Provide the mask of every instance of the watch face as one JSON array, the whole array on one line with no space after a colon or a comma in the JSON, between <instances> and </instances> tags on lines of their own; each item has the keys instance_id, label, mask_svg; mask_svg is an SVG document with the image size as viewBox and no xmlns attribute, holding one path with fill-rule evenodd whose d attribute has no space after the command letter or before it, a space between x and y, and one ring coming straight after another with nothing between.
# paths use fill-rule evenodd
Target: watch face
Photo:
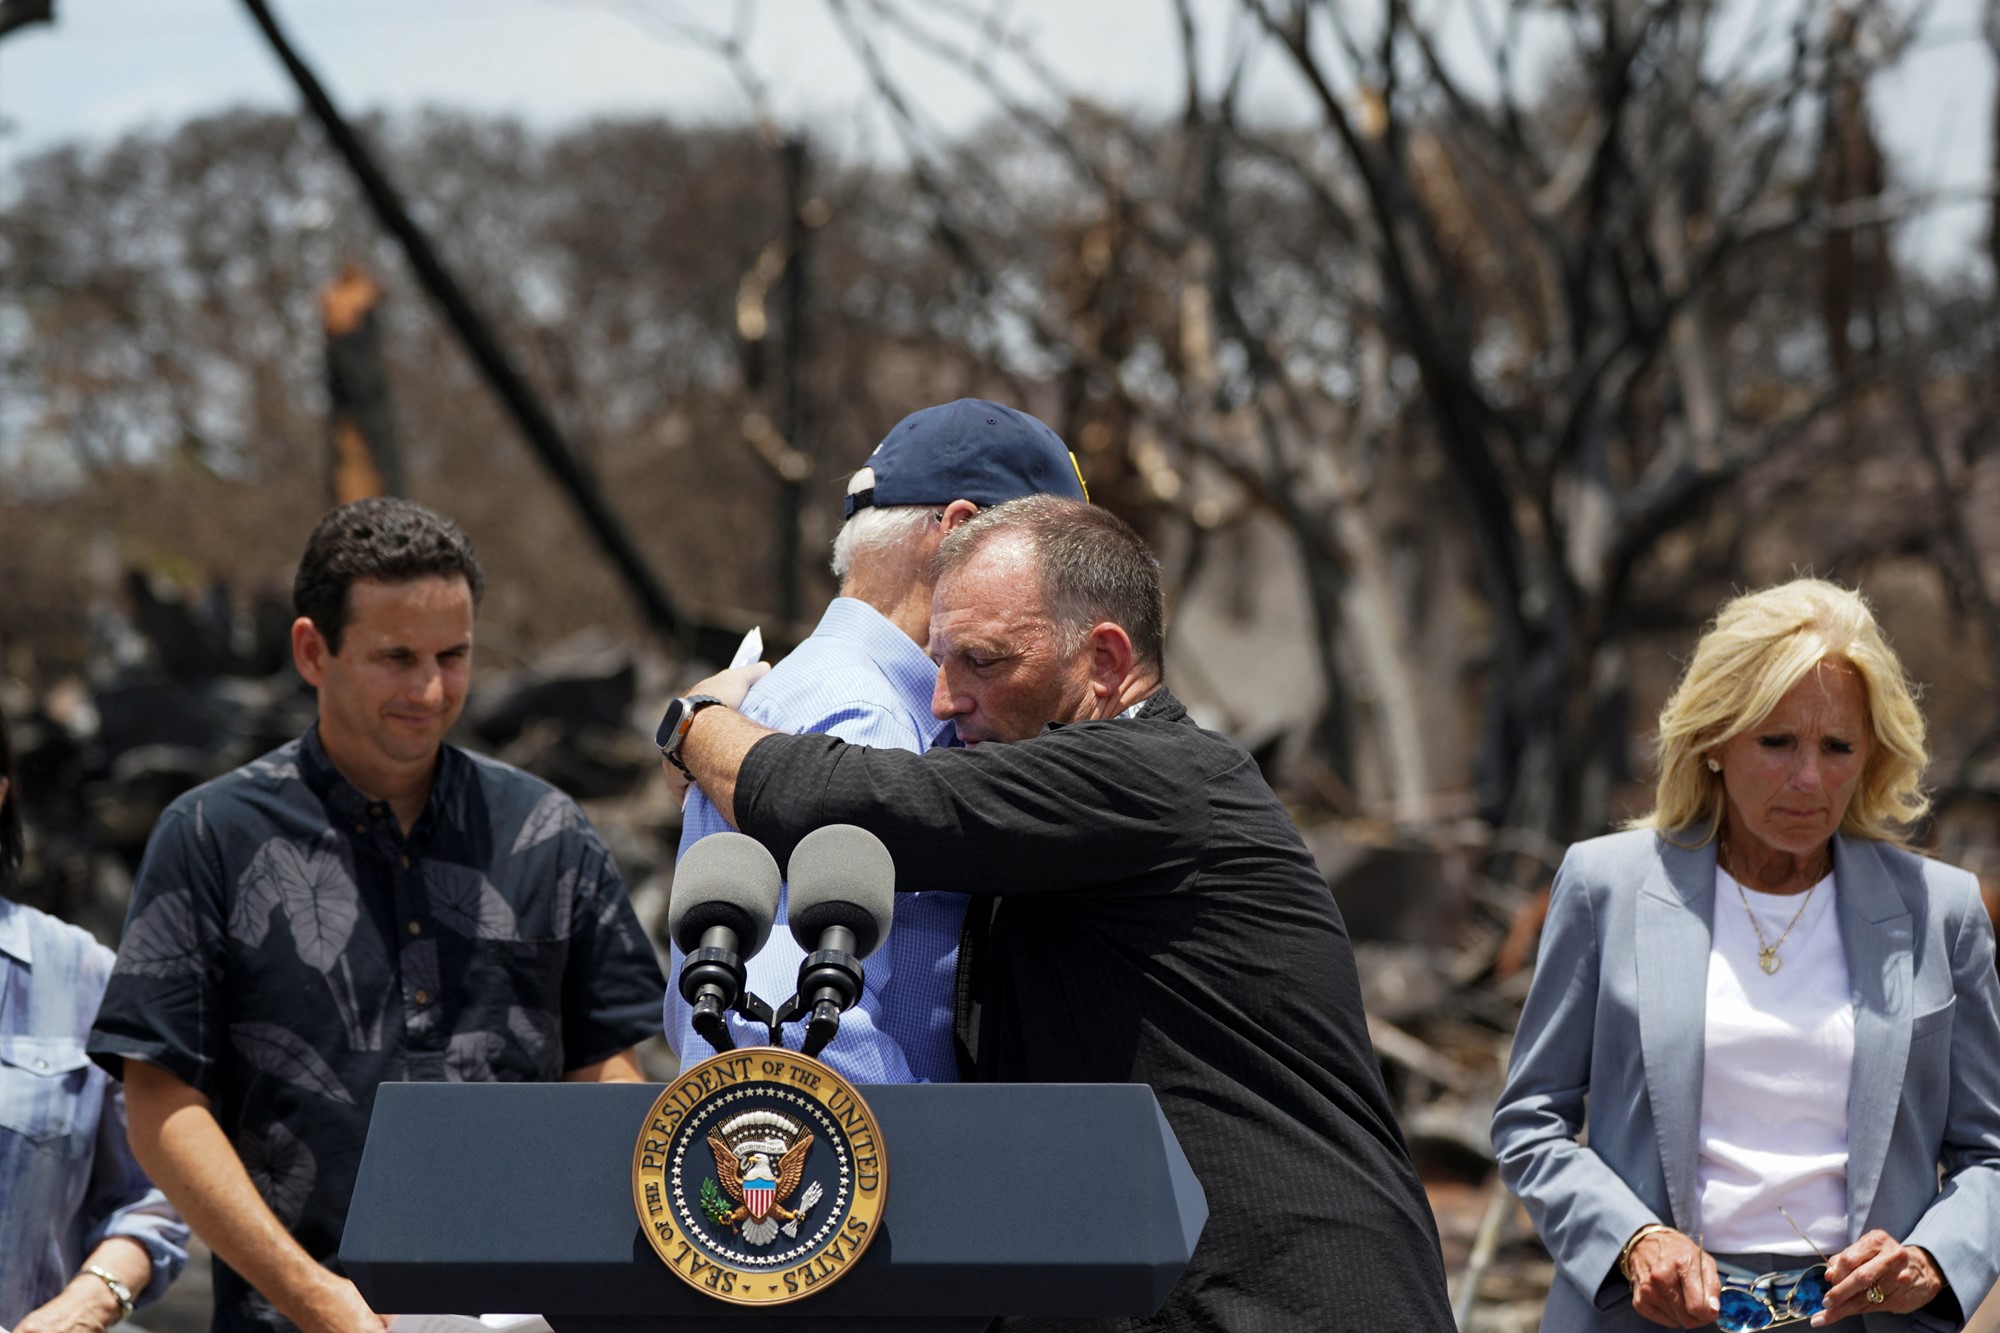
<instances>
[{"instance_id":1,"label":"watch face","mask_svg":"<svg viewBox=\"0 0 2000 1333\"><path fill-rule=\"evenodd\" d=\"M677 697L669 702L656 734L656 745L662 749L666 748L680 722L682 711L683 700Z\"/></svg>"}]
</instances>

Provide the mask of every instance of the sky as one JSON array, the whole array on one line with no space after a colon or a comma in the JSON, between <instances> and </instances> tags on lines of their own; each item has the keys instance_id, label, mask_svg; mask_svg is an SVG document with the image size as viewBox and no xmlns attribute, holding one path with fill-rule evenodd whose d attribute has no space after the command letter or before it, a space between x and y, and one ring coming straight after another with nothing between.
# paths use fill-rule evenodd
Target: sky
<instances>
[{"instance_id":1,"label":"sky","mask_svg":"<svg viewBox=\"0 0 2000 1333\"><path fill-rule=\"evenodd\" d=\"M747 58L781 123L807 126L838 150L894 156L896 149L861 68L821 0L766 0L745 5L712 0L270 0L280 22L347 114L433 106L513 116L552 129L600 116L661 115L700 120L741 119L751 103L725 60L677 31L679 25L726 33L737 13L748 13ZM17 30L0 42L0 173L19 156L67 141L99 142L229 107L295 108L298 98L238 0L56 0L56 22ZM1874 109L1900 176L1910 187L1975 192L1989 178L1994 73L1981 33L1980 0L1934 0L1924 34L1904 66L1877 87ZM1029 40L1064 82L1112 105L1164 112L1177 105L1184 77L1172 6L1165 0L917 0L1000 10L1010 30ZM969 128L991 113L994 105L968 76L909 49L889 49L890 65L930 123L945 134ZM1903 234L1904 251L1921 262L1944 266L1979 244L1989 208L1967 203L1932 211ZM1251 110L1269 119L1307 114L1301 87L1273 62L1251 80ZM1479 63L1470 6L1494 7L1498 0L1420 0L1419 13L1436 15L1466 65ZM1194 0L1213 39L1206 57L1219 64L1241 12L1231 0ZM1814 0L1738 0L1747 13Z\"/></svg>"},{"instance_id":2,"label":"sky","mask_svg":"<svg viewBox=\"0 0 2000 1333\"><path fill-rule=\"evenodd\" d=\"M273 11L346 111L431 104L517 115L537 124L560 124L594 115L666 113L693 117L739 118L750 104L723 60L674 31L677 24L728 33L737 5L696 0L273 0ZM57 24L20 30L0 45L0 112L12 123L17 149L75 137L99 137L227 105L292 106L297 98L237 0L56 0ZM1111 101L1167 106L1179 89L1180 63L1170 7L1164 0L1022 0L1008 6L1017 30L1036 36L1052 63ZM805 123L845 122L865 99L865 77L820 0L766 0L747 6L751 55L781 117ZM966 80L931 70L921 81L923 106L949 127L970 124L991 106Z\"/></svg>"}]
</instances>

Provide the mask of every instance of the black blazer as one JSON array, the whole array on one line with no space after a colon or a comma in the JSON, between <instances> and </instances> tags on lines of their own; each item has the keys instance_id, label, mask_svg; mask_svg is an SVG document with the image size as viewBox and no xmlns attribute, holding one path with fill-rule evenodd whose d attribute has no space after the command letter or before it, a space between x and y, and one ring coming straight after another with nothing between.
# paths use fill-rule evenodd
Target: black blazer
<instances>
[{"instance_id":1,"label":"black blazer","mask_svg":"<svg viewBox=\"0 0 2000 1333\"><path fill-rule=\"evenodd\" d=\"M1453 1327L1434 1222L1392 1113L1366 1029L1352 949L1324 878L1250 756L1232 741L1194 726L1182 705L1163 689L1135 717L1052 727L1025 743L913 753L853 746L823 735L771 737L755 745L740 770L734 805L742 828L784 859L803 834L830 822L857 823L881 836L906 881L998 898L983 964L980 1075L1002 1081L1145 1082L1153 1088L1207 1194L1211 1215L1190 1267L1158 1317L1126 1325L1147 1329L1439 1331Z\"/></svg>"}]
</instances>

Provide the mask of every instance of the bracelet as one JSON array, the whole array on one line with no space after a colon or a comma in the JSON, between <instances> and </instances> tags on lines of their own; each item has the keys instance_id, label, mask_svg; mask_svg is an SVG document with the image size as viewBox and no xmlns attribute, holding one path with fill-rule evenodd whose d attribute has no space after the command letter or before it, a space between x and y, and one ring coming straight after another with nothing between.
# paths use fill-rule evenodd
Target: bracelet
<instances>
[{"instance_id":1,"label":"bracelet","mask_svg":"<svg viewBox=\"0 0 2000 1333\"><path fill-rule=\"evenodd\" d=\"M92 1265L85 1268L84 1272L101 1280L114 1296L119 1305L122 1319L128 1318L133 1314L135 1306L132 1292L128 1285L113 1274L98 1266Z\"/></svg>"},{"instance_id":2,"label":"bracelet","mask_svg":"<svg viewBox=\"0 0 2000 1333\"><path fill-rule=\"evenodd\" d=\"M1617 1270L1629 1284L1633 1281L1629 1266L1631 1252L1641 1240L1652 1234L1673 1230L1669 1226L1656 1222L1647 1224L1635 1231L1622 1248L1617 1258Z\"/></svg>"}]
</instances>

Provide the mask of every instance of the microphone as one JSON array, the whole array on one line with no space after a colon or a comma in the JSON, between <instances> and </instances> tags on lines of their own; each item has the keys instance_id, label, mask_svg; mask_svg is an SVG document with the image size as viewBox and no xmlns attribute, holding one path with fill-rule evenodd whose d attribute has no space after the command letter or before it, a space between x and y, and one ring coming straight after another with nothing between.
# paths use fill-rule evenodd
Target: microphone
<instances>
[{"instance_id":1,"label":"microphone","mask_svg":"<svg viewBox=\"0 0 2000 1333\"><path fill-rule=\"evenodd\" d=\"M745 960L760 951L772 928L780 894L780 875L774 858L755 840L738 832L719 832L696 841L676 867L668 912L668 933L685 956L679 979L679 992L693 1007L693 1027L719 1052L735 1049L724 1014L731 1009L769 1027L772 1012L766 1003L745 991Z\"/></svg>"},{"instance_id":2,"label":"microphone","mask_svg":"<svg viewBox=\"0 0 2000 1333\"><path fill-rule=\"evenodd\" d=\"M788 920L795 939L808 953L798 972L798 991L776 1016L777 1025L810 1014L802 1051L815 1056L837 1035L840 1014L860 999L863 977L861 963L886 937L894 915L895 864L880 839L858 826L838 824L818 828L799 842L790 860Z\"/></svg>"}]
</instances>

